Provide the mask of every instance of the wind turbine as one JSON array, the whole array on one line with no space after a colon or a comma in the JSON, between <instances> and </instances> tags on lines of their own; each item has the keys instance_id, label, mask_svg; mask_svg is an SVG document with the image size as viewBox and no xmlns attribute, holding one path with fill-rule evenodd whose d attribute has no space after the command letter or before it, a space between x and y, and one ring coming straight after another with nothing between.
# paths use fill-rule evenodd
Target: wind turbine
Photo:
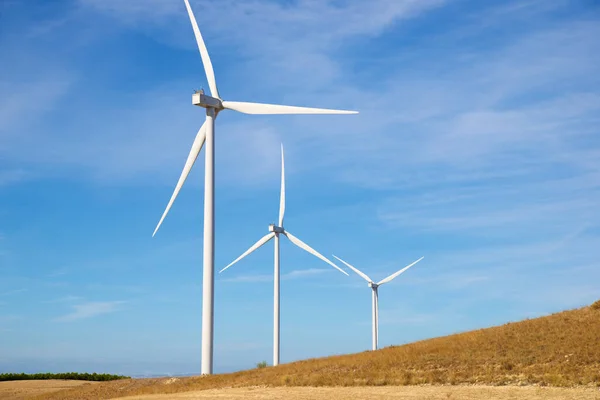
<instances>
[{"instance_id":1,"label":"wind turbine","mask_svg":"<svg viewBox=\"0 0 600 400\"><path fill-rule=\"evenodd\" d=\"M278 365L280 360L280 240L279 235L283 235L289 239L292 243L334 267L346 275L347 273L325 257L285 229L284 230L283 224L285 208L285 184L284 157L283 144L281 147L281 162L282 162L279 219L277 225L269 224L269 233L260 239L245 252L219 272L220 273L224 271L274 238L274 312L273 355L273 366Z\"/></svg>"},{"instance_id":2,"label":"wind turbine","mask_svg":"<svg viewBox=\"0 0 600 400\"><path fill-rule=\"evenodd\" d=\"M222 100L217 88L215 76L209 55L188 0L184 0L198 46L210 90L210 97L202 92L197 92L192 95L192 104L206 109L206 120L197 133L182 172L168 204L153 234L155 235L171 207L185 181L203 146L206 142L205 168L204 217L203 268L202 333L202 353L201 374L212 374L213 366L214 278L214 156L215 152L214 131L215 120L219 112L226 109L248 114L356 114L356 111L349 111L244 102Z\"/></svg>"},{"instance_id":3,"label":"wind turbine","mask_svg":"<svg viewBox=\"0 0 600 400\"><path fill-rule=\"evenodd\" d=\"M400 270L376 283L365 274L345 261L334 255L333 256L343 263L368 282L368 286L372 289L372 343L373 350L377 350L378 342L378 287L383 284L388 283L417 263L425 257L422 257Z\"/></svg>"}]
</instances>

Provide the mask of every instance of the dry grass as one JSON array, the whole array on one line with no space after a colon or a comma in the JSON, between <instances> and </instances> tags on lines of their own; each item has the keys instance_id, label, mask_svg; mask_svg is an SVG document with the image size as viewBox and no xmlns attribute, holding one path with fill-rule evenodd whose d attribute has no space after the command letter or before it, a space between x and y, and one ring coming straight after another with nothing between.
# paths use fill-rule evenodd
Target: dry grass
<instances>
[{"instance_id":1,"label":"dry grass","mask_svg":"<svg viewBox=\"0 0 600 400\"><path fill-rule=\"evenodd\" d=\"M34 395L58 391L69 388L85 385L90 385L95 383L78 380L22 380L20 381L12 381L0 382L0 400L19 400L28 398Z\"/></svg>"},{"instance_id":2,"label":"dry grass","mask_svg":"<svg viewBox=\"0 0 600 400\"><path fill-rule=\"evenodd\" d=\"M591 306L515 323L417 342L411 344L355 354L308 360L273 367L257 369L228 374L199 377L121 380L40 396L44 399L105 399L129 395L171 393L218 388L257 386L394 386L432 384L438 385L445 384L532 385L567 387L587 385L600 387L600 308L598 302Z\"/></svg>"}]
</instances>

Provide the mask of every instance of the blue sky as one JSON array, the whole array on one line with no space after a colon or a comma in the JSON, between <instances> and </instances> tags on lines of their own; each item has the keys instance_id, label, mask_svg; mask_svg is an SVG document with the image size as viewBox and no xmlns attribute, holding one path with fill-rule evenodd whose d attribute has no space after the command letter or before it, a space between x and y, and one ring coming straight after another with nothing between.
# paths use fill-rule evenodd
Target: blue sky
<instances>
[{"instance_id":1,"label":"blue sky","mask_svg":"<svg viewBox=\"0 0 600 400\"><path fill-rule=\"evenodd\" d=\"M285 144L287 185L286 228L327 256L335 254L379 280L423 255L426 259L380 290L380 346L386 346L527 318L588 304L600 298L598 259L600 244L600 41L600 7L593 1L372 0L368 8L362 1L221 0L215 2L193 0L192 4L214 65L220 92L225 99L360 110L355 116L251 116L229 112L219 115L217 138L216 267L224 267L261 236L277 218L280 168L279 145ZM150 237L173 189L204 113L190 104L192 91L208 85L182 0L79 0L46 2L12 0L0 6L0 371L99 371L134 375L199 373L200 361L203 164L198 162L156 238ZM370 291L358 275L346 276L282 240L282 361L366 350L371 346ZM272 359L272 245L267 245L215 279L215 371L220 372L252 367L259 361Z\"/></svg>"}]
</instances>

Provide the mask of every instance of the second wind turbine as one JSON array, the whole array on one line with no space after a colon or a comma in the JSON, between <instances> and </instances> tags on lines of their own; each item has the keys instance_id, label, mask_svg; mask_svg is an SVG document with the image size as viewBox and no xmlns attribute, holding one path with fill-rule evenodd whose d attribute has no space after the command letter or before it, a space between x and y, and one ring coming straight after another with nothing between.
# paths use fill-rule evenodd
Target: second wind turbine
<instances>
[{"instance_id":1,"label":"second wind turbine","mask_svg":"<svg viewBox=\"0 0 600 400\"><path fill-rule=\"evenodd\" d=\"M274 238L275 239L274 252L274 314L273 359L273 366L278 366L280 359L280 246L279 235L284 235L294 244L304 250L332 266L346 275L348 274L314 249L283 228L283 224L285 208L285 182L284 159L283 144L281 147L281 160L282 164L281 177L280 207L278 225L269 224L269 233L260 239L245 252L219 272L220 273L224 271Z\"/></svg>"}]
</instances>

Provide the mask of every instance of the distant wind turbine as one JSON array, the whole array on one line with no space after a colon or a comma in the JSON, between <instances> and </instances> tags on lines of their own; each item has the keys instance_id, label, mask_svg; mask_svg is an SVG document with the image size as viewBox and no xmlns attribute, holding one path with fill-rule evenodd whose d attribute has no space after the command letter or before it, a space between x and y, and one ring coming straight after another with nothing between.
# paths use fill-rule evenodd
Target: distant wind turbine
<instances>
[{"instance_id":1,"label":"distant wind turbine","mask_svg":"<svg viewBox=\"0 0 600 400\"><path fill-rule=\"evenodd\" d=\"M368 286L372 289L372 333L373 337L372 342L372 349L377 351L378 343L378 287L383 284L388 283L417 263L425 257L422 257L400 270L380 281L376 283L365 274L345 261L334 255L333 256L343 263L368 282Z\"/></svg>"},{"instance_id":2,"label":"distant wind turbine","mask_svg":"<svg viewBox=\"0 0 600 400\"><path fill-rule=\"evenodd\" d=\"M199 130L195 138L184 167L174 191L162 216L153 234L155 235L170 209L193 166L205 142L206 142L205 167L204 216L203 257L203 289L202 312L202 355L201 374L212 374L213 367L214 279L214 159L215 150L214 133L215 120L220 111L227 109L247 114L357 114L357 111L348 111L246 102L229 101L223 100L220 96L217 88L215 76L209 55L188 0L184 0L196 39L210 90L211 96L205 95L203 91L197 92L192 95L192 104L206 109L206 120Z\"/></svg>"},{"instance_id":3,"label":"distant wind turbine","mask_svg":"<svg viewBox=\"0 0 600 400\"><path fill-rule=\"evenodd\" d=\"M273 366L278 365L280 360L280 246L279 235L281 234L287 237L292 243L325 262L347 275L347 273L332 262L288 231L283 228L283 224L285 208L285 180L283 144L281 147L281 159L282 163L281 176L281 181L280 204L278 225L269 224L269 233L260 239L245 252L219 272L220 273L224 271L274 238L275 240L274 249L274 321Z\"/></svg>"}]
</instances>

